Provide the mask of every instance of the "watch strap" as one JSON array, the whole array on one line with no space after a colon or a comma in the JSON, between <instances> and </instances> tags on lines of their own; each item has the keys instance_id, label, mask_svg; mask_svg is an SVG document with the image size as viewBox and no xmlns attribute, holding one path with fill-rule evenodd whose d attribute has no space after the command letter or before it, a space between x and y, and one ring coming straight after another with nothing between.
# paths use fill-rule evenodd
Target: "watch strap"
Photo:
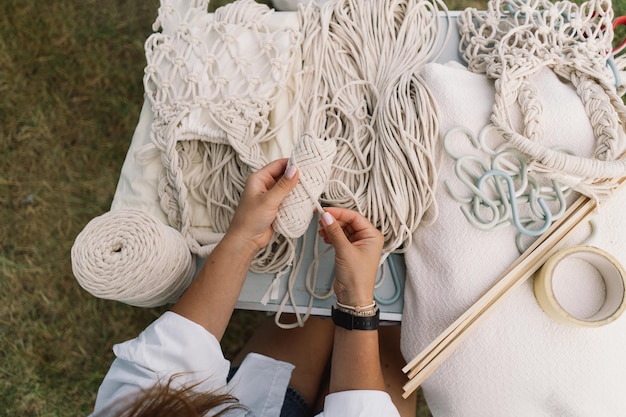
<instances>
[{"instance_id":1,"label":"watch strap","mask_svg":"<svg viewBox=\"0 0 626 417\"><path fill-rule=\"evenodd\" d=\"M332 318L335 325L350 330L377 330L379 326L379 322L380 310L377 309L376 314L368 317L358 316L342 311L332 306L331 311Z\"/></svg>"}]
</instances>

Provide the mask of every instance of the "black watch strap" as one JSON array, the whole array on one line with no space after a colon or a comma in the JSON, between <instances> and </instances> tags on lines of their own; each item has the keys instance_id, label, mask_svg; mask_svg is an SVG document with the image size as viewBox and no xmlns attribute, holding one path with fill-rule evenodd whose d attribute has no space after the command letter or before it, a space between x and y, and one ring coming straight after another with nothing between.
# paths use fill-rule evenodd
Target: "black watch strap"
<instances>
[{"instance_id":1,"label":"black watch strap","mask_svg":"<svg viewBox=\"0 0 626 417\"><path fill-rule=\"evenodd\" d=\"M339 310L331 306L331 313L334 324L343 328L350 330L376 330L379 326L379 321L380 311L377 309L375 316L366 317L356 316Z\"/></svg>"}]
</instances>

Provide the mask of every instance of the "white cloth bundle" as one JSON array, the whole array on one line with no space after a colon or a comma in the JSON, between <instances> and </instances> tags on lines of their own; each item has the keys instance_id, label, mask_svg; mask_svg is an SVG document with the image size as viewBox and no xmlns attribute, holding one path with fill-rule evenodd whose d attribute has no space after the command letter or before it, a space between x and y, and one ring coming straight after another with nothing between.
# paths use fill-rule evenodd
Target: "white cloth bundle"
<instances>
[{"instance_id":1,"label":"white cloth bundle","mask_svg":"<svg viewBox=\"0 0 626 417\"><path fill-rule=\"evenodd\" d=\"M554 322L537 305L530 279L506 299L422 385L430 409L434 417L537 416L621 416L626 414L626 399L623 395L626 368L626 316L609 325L594 329L574 327ZM405 257L407 269L403 317L402 352L408 362L441 333L493 284L496 279L520 255L514 239L517 231L512 225L489 231L479 230L470 224L459 208L461 204L442 187L437 195L438 217L433 224L420 226ZM489 124L494 98L494 86L485 76L472 73L457 63L446 64L428 64L422 74L441 112L441 129L444 134L454 127L463 126L476 135ZM592 157L595 143L592 127L576 92L549 70L543 70L534 80L543 105L544 146L562 145L572 149L580 156ZM626 221L622 210L626 203L626 192L622 191L602 206L596 217L596 235L587 243L608 251L624 264L626 260ZM602 288L589 282L580 266L568 265L563 274L569 279L563 285L567 301L582 315L586 309L594 308L603 296ZM453 191L460 191L452 157L444 157L439 180L441 185L447 182ZM455 151L479 153L462 134L450 139ZM579 244L589 233L589 228L582 225L570 245ZM519 110L511 109L513 124L521 125Z\"/></svg>"},{"instance_id":2,"label":"white cloth bundle","mask_svg":"<svg viewBox=\"0 0 626 417\"><path fill-rule=\"evenodd\" d=\"M83 288L95 296L106 299L115 300L142 307L153 307L176 301L192 281L196 271L196 264L181 234L146 212L138 209L123 209L108 212L91 220L76 238L71 251L72 267L76 279Z\"/></svg>"}]
</instances>

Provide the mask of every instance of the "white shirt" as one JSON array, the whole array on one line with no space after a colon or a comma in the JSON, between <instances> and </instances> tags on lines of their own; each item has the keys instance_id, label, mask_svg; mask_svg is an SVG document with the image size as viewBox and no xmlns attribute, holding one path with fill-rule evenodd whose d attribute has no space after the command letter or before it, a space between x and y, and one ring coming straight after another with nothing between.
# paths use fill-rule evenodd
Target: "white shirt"
<instances>
[{"instance_id":1,"label":"white shirt","mask_svg":"<svg viewBox=\"0 0 626 417\"><path fill-rule=\"evenodd\" d=\"M173 312L166 312L141 333L138 337L113 347L116 358L99 389L93 416L111 415L116 408L123 405L122 399L154 385L159 381L166 382L174 375L178 375L174 380L175 386L200 383L196 390L229 392L251 411L237 410L232 416L279 417L285 394L294 365L257 354L248 354L235 375L227 384L226 380L231 365L224 357L218 340L201 326ZM383 391L355 390L330 394L326 397L324 411L317 417L352 416L369 417L400 416L387 393Z\"/></svg>"}]
</instances>

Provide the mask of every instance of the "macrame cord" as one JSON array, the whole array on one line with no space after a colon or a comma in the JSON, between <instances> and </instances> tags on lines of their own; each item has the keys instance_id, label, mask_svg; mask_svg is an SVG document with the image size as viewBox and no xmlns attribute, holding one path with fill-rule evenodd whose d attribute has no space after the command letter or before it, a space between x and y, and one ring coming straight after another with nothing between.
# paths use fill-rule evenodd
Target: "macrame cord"
<instances>
[{"instance_id":1,"label":"macrame cord","mask_svg":"<svg viewBox=\"0 0 626 417\"><path fill-rule=\"evenodd\" d=\"M304 235L308 228L314 213L313 206L320 212L324 211L318 201L322 193L330 175L333 159L336 153L336 146L334 141L317 139L305 132L292 152L289 164L300 168L299 181L295 188L281 204L275 221L273 225L275 231L287 237L295 239Z\"/></svg>"},{"instance_id":2,"label":"macrame cord","mask_svg":"<svg viewBox=\"0 0 626 417\"><path fill-rule=\"evenodd\" d=\"M440 31L439 10L448 11L443 3L423 1L384 1L343 0L326 2L322 5L311 4L300 10L300 25L303 37L302 49L303 67L298 83L302 86L300 110L303 115L300 131L337 143L329 180L321 196L322 205L348 208L359 211L383 233L385 240L381 265L391 252L402 252L409 244L428 207L436 213L434 198L438 164L435 144L439 134L436 105L419 75L421 68L440 53L442 33L447 39L448 31ZM332 295L332 290L321 295L315 292L315 269L319 259L317 252L306 276L307 289L313 298L325 299ZM289 289L276 316L276 323L281 326L280 315L287 299L292 298ZM298 325L310 314L311 302L309 307L303 318L296 312ZM293 283L293 271L288 282Z\"/></svg>"},{"instance_id":3,"label":"macrame cord","mask_svg":"<svg viewBox=\"0 0 626 417\"><path fill-rule=\"evenodd\" d=\"M301 29L303 33L302 112L311 116L302 118L301 130L336 141L337 149L329 181L322 195L322 204L357 209L381 230L385 237L384 257L395 251L401 251L408 245L427 208L434 205L433 195L437 178L437 161L435 147L439 128L436 105L420 77L420 71L427 62L436 58L441 39L439 8L447 12L444 4L424 1L382 1L344 0L327 2L321 6L311 5L301 11Z\"/></svg>"},{"instance_id":4,"label":"macrame cord","mask_svg":"<svg viewBox=\"0 0 626 417\"><path fill-rule=\"evenodd\" d=\"M115 300L139 307L153 307L176 301L193 280L196 270L196 264L180 233L142 210L134 209L122 209L106 213L91 220L76 238L71 250L72 270L77 280L82 287L93 295L104 299Z\"/></svg>"}]
</instances>

